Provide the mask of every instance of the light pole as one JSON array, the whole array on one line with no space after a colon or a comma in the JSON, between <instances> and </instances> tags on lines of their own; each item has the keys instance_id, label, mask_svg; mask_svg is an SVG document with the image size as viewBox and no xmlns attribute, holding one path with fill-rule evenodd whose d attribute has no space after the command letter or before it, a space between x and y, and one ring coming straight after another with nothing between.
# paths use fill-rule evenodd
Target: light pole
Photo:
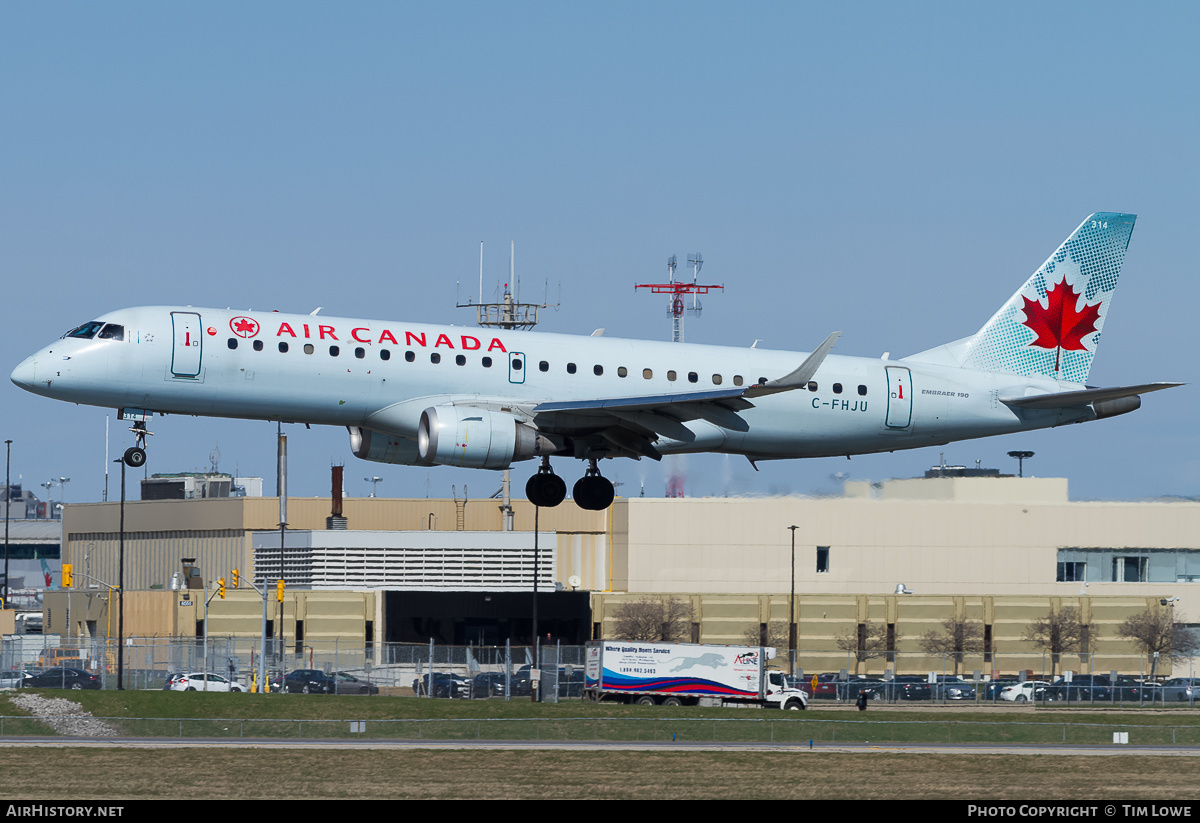
<instances>
[{"instance_id":1,"label":"light pole","mask_svg":"<svg viewBox=\"0 0 1200 823\"><path fill-rule=\"evenodd\" d=\"M5 496L5 560L4 571L3 604L4 608L9 608L9 527L11 496L10 474L11 440L6 440L6 473Z\"/></svg>"},{"instance_id":2,"label":"light pole","mask_svg":"<svg viewBox=\"0 0 1200 823\"><path fill-rule=\"evenodd\" d=\"M1034 456L1034 451L1029 451L1019 450L1017 451L1010 451L1007 453L1009 457L1017 459L1019 464L1019 477L1023 477L1023 460L1031 458Z\"/></svg>"},{"instance_id":3,"label":"light pole","mask_svg":"<svg viewBox=\"0 0 1200 823\"><path fill-rule=\"evenodd\" d=\"M789 674L795 676L795 660L797 640L796 633L794 605L795 591L795 533L798 526L790 524L789 529L791 533L791 567L788 628L789 656Z\"/></svg>"},{"instance_id":4,"label":"light pole","mask_svg":"<svg viewBox=\"0 0 1200 823\"><path fill-rule=\"evenodd\" d=\"M118 690L123 690L124 634L124 552L125 530L126 474L126 464L123 458L118 458L112 462L121 463L121 485L119 531L118 568L119 612L118 621L118 642L117 659L118 677L117 686Z\"/></svg>"}]
</instances>

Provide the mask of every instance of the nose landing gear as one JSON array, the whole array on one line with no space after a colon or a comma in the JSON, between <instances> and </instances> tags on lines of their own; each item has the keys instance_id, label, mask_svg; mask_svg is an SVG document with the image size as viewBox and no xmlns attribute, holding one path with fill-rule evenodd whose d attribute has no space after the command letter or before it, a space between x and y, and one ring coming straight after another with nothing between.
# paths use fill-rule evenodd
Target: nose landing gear
<instances>
[{"instance_id":1,"label":"nose landing gear","mask_svg":"<svg viewBox=\"0 0 1200 823\"><path fill-rule=\"evenodd\" d=\"M144 423L139 421L134 423L130 430L135 436L137 440L137 445L126 450L122 458L124 463L131 468L140 468L145 464L147 457L145 447L146 437L154 434L146 429Z\"/></svg>"}]
</instances>

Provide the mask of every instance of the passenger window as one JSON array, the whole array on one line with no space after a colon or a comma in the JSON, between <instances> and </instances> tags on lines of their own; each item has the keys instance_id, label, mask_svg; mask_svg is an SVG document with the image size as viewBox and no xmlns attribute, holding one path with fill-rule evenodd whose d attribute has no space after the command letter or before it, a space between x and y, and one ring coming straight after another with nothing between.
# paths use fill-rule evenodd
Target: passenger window
<instances>
[{"instance_id":1,"label":"passenger window","mask_svg":"<svg viewBox=\"0 0 1200 823\"><path fill-rule=\"evenodd\" d=\"M668 370L667 377L668 381L674 382L677 377L675 370Z\"/></svg>"},{"instance_id":2,"label":"passenger window","mask_svg":"<svg viewBox=\"0 0 1200 823\"><path fill-rule=\"evenodd\" d=\"M285 353L289 351L289 347L288 342L282 341L278 345L278 349L281 353Z\"/></svg>"},{"instance_id":3,"label":"passenger window","mask_svg":"<svg viewBox=\"0 0 1200 823\"><path fill-rule=\"evenodd\" d=\"M229 349L234 350L238 348L238 342L237 338L228 338L227 344Z\"/></svg>"},{"instance_id":4,"label":"passenger window","mask_svg":"<svg viewBox=\"0 0 1200 823\"><path fill-rule=\"evenodd\" d=\"M688 372L688 382L693 383L698 383L698 374L694 372Z\"/></svg>"},{"instance_id":5,"label":"passenger window","mask_svg":"<svg viewBox=\"0 0 1200 823\"><path fill-rule=\"evenodd\" d=\"M858 387L858 394L861 396L866 396L867 392L867 388L866 385L861 385L861 383Z\"/></svg>"},{"instance_id":6,"label":"passenger window","mask_svg":"<svg viewBox=\"0 0 1200 823\"><path fill-rule=\"evenodd\" d=\"M648 380L653 378L653 374L652 369L647 368L643 369L643 377Z\"/></svg>"},{"instance_id":7,"label":"passenger window","mask_svg":"<svg viewBox=\"0 0 1200 823\"><path fill-rule=\"evenodd\" d=\"M303 348L305 355L312 355L315 350L314 346L310 343L304 344Z\"/></svg>"},{"instance_id":8,"label":"passenger window","mask_svg":"<svg viewBox=\"0 0 1200 823\"><path fill-rule=\"evenodd\" d=\"M719 374L713 374L712 377L712 381L714 385L722 385L722 376Z\"/></svg>"},{"instance_id":9,"label":"passenger window","mask_svg":"<svg viewBox=\"0 0 1200 823\"><path fill-rule=\"evenodd\" d=\"M481 360L482 366L486 368L490 368L493 363L492 358L487 356L483 356Z\"/></svg>"},{"instance_id":10,"label":"passenger window","mask_svg":"<svg viewBox=\"0 0 1200 823\"><path fill-rule=\"evenodd\" d=\"M549 363L546 361L540 361L539 366L539 370L542 372L548 372L549 368Z\"/></svg>"},{"instance_id":11,"label":"passenger window","mask_svg":"<svg viewBox=\"0 0 1200 823\"><path fill-rule=\"evenodd\" d=\"M810 381L807 387L809 391L814 392L818 391L818 384L814 381Z\"/></svg>"},{"instance_id":12,"label":"passenger window","mask_svg":"<svg viewBox=\"0 0 1200 823\"><path fill-rule=\"evenodd\" d=\"M436 364L440 363L441 358L440 353L431 353L430 358L431 363Z\"/></svg>"},{"instance_id":13,"label":"passenger window","mask_svg":"<svg viewBox=\"0 0 1200 823\"><path fill-rule=\"evenodd\" d=\"M842 384L838 383L834 383L832 387L834 394L842 394Z\"/></svg>"},{"instance_id":14,"label":"passenger window","mask_svg":"<svg viewBox=\"0 0 1200 823\"><path fill-rule=\"evenodd\" d=\"M594 374L597 376L601 376L603 373L603 367L600 365L595 365L593 368Z\"/></svg>"},{"instance_id":15,"label":"passenger window","mask_svg":"<svg viewBox=\"0 0 1200 823\"><path fill-rule=\"evenodd\" d=\"M411 350L407 350L405 354L405 360L410 363L415 361L415 352Z\"/></svg>"},{"instance_id":16,"label":"passenger window","mask_svg":"<svg viewBox=\"0 0 1200 823\"><path fill-rule=\"evenodd\" d=\"M382 361L386 361L390 360L390 350L386 349L380 349L380 358Z\"/></svg>"},{"instance_id":17,"label":"passenger window","mask_svg":"<svg viewBox=\"0 0 1200 823\"><path fill-rule=\"evenodd\" d=\"M340 353L340 347L332 344L329 348L329 352L330 356L337 357Z\"/></svg>"},{"instance_id":18,"label":"passenger window","mask_svg":"<svg viewBox=\"0 0 1200 823\"><path fill-rule=\"evenodd\" d=\"M736 386L743 386L743 376L739 375L735 375L733 379L733 384Z\"/></svg>"},{"instance_id":19,"label":"passenger window","mask_svg":"<svg viewBox=\"0 0 1200 823\"><path fill-rule=\"evenodd\" d=\"M455 359L457 366L464 366L466 363L466 358L464 355L458 354Z\"/></svg>"},{"instance_id":20,"label":"passenger window","mask_svg":"<svg viewBox=\"0 0 1200 823\"><path fill-rule=\"evenodd\" d=\"M255 340L253 343L253 349L256 351L262 351L264 347L263 341L259 340Z\"/></svg>"},{"instance_id":21,"label":"passenger window","mask_svg":"<svg viewBox=\"0 0 1200 823\"><path fill-rule=\"evenodd\" d=\"M362 347L356 347L354 352L356 359L365 359L365 349Z\"/></svg>"},{"instance_id":22,"label":"passenger window","mask_svg":"<svg viewBox=\"0 0 1200 823\"><path fill-rule=\"evenodd\" d=\"M103 339L124 340L124 329L123 325L115 324L106 324L98 336L99 339Z\"/></svg>"},{"instance_id":23,"label":"passenger window","mask_svg":"<svg viewBox=\"0 0 1200 823\"><path fill-rule=\"evenodd\" d=\"M577 370L576 364L572 363L568 363L566 369L568 374L575 374Z\"/></svg>"},{"instance_id":24,"label":"passenger window","mask_svg":"<svg viewBox=\"0 0 1200 823\"><path fill-rule=\"evenodd\" d=\"M618 376L622 378L627 377L628 373L626 367L622 366L618 368Z\"/></svg>"},{"instance_id":25,"label":"passenger window","mask_svg":"<svg viewBox=\"0 0 1200 823\"><path fill-rule=\"evenodd\" d=\"M511 366L514 371L520 371L523 366L523 361L520 359L513 359L511 362Z\"/></svg>"}]
</instances>

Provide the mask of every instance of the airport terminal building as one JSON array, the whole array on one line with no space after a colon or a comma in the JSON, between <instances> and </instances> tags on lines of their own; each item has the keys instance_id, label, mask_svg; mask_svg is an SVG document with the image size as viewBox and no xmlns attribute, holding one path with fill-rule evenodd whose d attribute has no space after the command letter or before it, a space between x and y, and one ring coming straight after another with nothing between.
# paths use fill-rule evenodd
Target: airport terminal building
<instances>
[{"instance_id":1,"label":"airport terminal building","mask_svg":"<svg viewBox=\"0 0 1200 823\"><path fill-rule=\"evenodd\" d=\"M288 499L288 528L280 529L278 498L250 497L127 502L125 522L126 635L187 637L201 634L258 637L263 600L244 582L286 580L284 601L271 606L271 626L301 649L332 643L526 644L532 639L531 612L536 587L539 637L571 644L616 635L618 618L631 603L668 605L685 612L680 639L706 643L787 642L789 603L793 603L796 644L804 670L926 671L943 665L922 651L921 638L949 621L979 624L984 646L960 660L965 671L1045 671L1044 655L1025 635L1032 620L1073 608L1086 628L1081 647L1058 663L1058 669L1140 671L1146 662L1116 629L1131 615L1150 609L1171 609L1183 622L1200 618L1200 502L1070 502L1065 479L996 477L901 479L880 484L848 483L843 497L617 499L607 511L585 511L569 503L540 511L535 534L533 506L513 500L512 531L505 531L500 501L347 498L342 519L331 519L329 499ZM93 638L107 633L112 594L97 582L117 580L119 503L68 505L63 520L63 560L75 566L75 589L46 595L46 631ZM179 573L187 557L211 588L224 576L227 596L204 604ZM872 634L887 638L882 652L856 661L846 652L847 640ZM240 570L241 587L232 590L232 569Z\"/></svg>"}]
</instances>

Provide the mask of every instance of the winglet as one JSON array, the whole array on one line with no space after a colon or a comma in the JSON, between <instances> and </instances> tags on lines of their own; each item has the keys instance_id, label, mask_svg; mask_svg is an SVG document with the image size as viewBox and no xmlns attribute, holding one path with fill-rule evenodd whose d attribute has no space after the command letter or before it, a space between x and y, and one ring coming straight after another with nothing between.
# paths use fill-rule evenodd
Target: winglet
<instances>
[{"instance_id":1,"label":"winglet","mask_svg":"<svg viewBox=\"0 0 1200 823\"><path fill-rule=\"evenodd\" d=\"M787 391L804 387L812 378L840 336L841 331L831 333L819 347L811 353L797 369L782 378L749 387L742 392L743 397L757 397Z\"/></svg>"}]
</instances>

